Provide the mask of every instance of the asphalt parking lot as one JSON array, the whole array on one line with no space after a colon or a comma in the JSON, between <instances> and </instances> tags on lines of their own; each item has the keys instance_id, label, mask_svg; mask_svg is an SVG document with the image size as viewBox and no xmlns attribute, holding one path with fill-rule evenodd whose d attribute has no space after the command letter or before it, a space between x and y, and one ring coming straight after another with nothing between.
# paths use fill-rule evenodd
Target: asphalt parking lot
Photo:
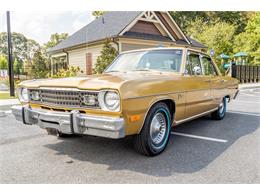
<instances>
[{"instance_id":1,"label":"asphalt parking lot","mask_svg":"<svg viewBox=\"0 0 260 195\"><path fill-rule=\"evenodd\" d=\"M228 104L228 111L225 118L220 121L215 121L205 117L187 123L174 128L168 147L165 152L158 156L151 158L137 154L132 148L131 139L113 140L88 136L84 137L75 137L60 139L50 135L36 126L26 126L16 121L12 115L7 111L5 116L0 116L0 183L260 183L260 88L242 90L236 100Z\"/></svg>"}]
</instances>

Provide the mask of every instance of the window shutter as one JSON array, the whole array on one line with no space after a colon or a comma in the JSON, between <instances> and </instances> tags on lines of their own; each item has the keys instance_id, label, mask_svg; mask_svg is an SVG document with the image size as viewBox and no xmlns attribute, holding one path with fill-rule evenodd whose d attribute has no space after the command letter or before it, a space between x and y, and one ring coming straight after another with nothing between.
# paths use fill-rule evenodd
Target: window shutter
<instances>
[{"instance_id":1,"label":"window shutter","mask_svg":"<svg viewBox=\"0 0 260 195\"><path fill-rule=\"evenodd\" d=\"M92 73L92 53L86 53L86 73L87 75L91 75Z\"/></svg>"}]
</instances>

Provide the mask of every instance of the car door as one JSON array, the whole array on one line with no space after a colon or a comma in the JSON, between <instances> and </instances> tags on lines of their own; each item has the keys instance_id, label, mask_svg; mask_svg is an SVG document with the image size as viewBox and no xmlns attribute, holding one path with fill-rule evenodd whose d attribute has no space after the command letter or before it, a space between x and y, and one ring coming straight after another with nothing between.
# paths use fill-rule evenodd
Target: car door
<instances>
[{"instance_id":1,"label":"car door","mask_svg":"<svg viewBox=\"0 0 260 195\"><path fill-rule=\"evenodd\" d=\"M211 75L211 83L210 81L211 89L212 103L211 107L214 108L218 107L224 95L223 92L224 87L225 89L225 81L224 77L221 76L216 69L214 64L211 58L206 56L205 55L202 59L202 64L204 60L204 63L207 69L205 70L207 75L208 74Z\"/></svg>"},{"instance_id":2,"label":"car door","mask_svg":"<svg viewBox=\"0 0 260 195\"><path fill-rule=\"evenodd\" d=\"M208 111L211 103L210 92L210 78L203 75L203 70L201 64L200 55L201 54L189 51L187 53L186 65L184 77L186 81L185 85L186 91L186 98L185 117L188 118L202 113Z\"/></svg>"},{"instance_id":3,"label":"car door","mask_svg":"<svg viewBox=\"0 0 260 195\"><path fill-rule=\"evenodd\" d=\"M211 99L211 104L209 105L209 109L213 109L217 107L219 104L218 98L216 98L216 93L220 93L219 92L217 88L219 82L219 78L216 70L212 61L210 57L206 55L201 55L201 61L204 77L209 79L210 81L210 91L209 95L210 95L209 99Z\"/></svg>"}]
</instances>

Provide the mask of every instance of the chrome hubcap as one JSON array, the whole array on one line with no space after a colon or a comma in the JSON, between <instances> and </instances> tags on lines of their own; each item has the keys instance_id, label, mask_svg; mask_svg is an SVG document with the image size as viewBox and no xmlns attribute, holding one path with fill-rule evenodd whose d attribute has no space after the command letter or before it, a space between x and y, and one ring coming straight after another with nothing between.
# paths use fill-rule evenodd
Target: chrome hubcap
<instances>
[{"instance_id":1,"label":"chrome hubcap","mask_svg":"<svg viewBox=\"0 0 260 195\"><path fill-rule=\"evenodd\" d=\"M165 117L162 113L159 113L155 114L151 122L150 129L150 135L152 140L154 144L158 144L161 143L164 138L166 131L166 121Z\"/></svg>"}]
</instances>

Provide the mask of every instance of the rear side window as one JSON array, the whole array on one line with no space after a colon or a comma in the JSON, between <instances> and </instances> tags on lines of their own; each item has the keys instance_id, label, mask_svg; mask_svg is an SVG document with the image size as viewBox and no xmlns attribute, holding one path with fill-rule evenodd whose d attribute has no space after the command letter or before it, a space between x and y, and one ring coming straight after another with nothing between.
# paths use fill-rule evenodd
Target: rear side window
<instances>
[{"instance_id":1,"label":"rear side window","mask_svg":"<svg viewBox=\"0 0 260 195\"><path fill-rule=\"evenodd\" d=\"M202 75L202 70L200 62L200 58L198 54L194 54L190 53L192 54L188 54L187 59L187 61L185 73L191 75Z\"/></svg>"},{"instance_id":2,"label":"rear side window","mask_svg":"<svg viewBox=\"0 0 260 195\"><path fill-rule=\"evenodd\" d=\"M217 75L213 64L211 59L208 57L202 57L202 67L205 75Z\"/></svg>"}]
</instances>

